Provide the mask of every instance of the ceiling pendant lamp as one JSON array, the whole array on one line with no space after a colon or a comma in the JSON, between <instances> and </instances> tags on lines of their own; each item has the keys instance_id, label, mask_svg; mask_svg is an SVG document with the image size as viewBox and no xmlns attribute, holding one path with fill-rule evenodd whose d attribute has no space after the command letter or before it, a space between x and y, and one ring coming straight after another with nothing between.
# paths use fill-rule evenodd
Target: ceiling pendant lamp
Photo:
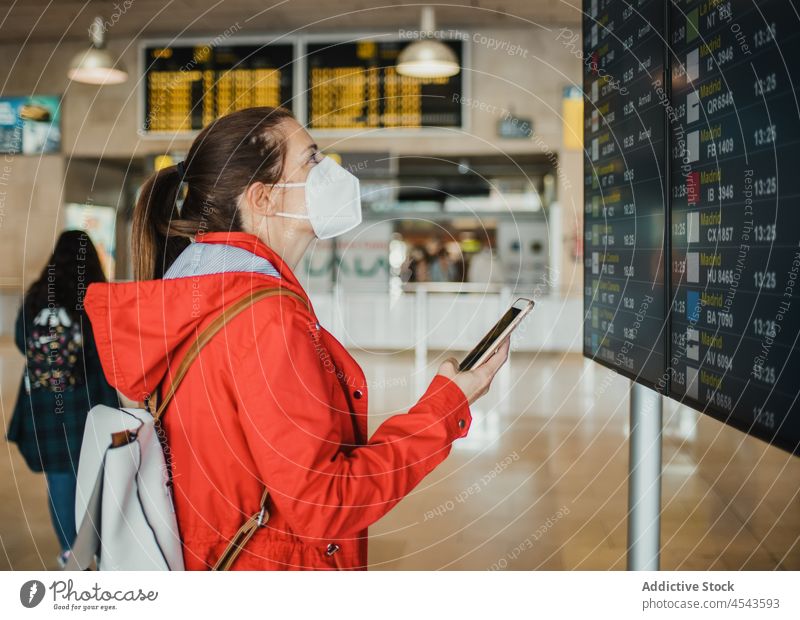
<instances>
[{"instance_id":1,"label":"ceiling pendant lamp","mask_svg":"<svg viewBox=\"0 0 800 620\"><path fill-rule=\"evenodd\" d=\"M114 59L105 48L105 26L102 17L96 17L89 30L91 45L87 50L76 54L71 63L68 72L68 77L74 81L88 84L99 85L119 84L127 80L128 75L122 64Z\"/></svg>"},{"instance_id":2,"label":"ceiling pendant lamp","mask_svg":"<svg viewBox=\"0 0 800 620\"><path fill-rule=\"evenodd\" d=\"M421 78L433 78L450 77L459 73L460 69L457 57L451 48L434 38L435 34L435 20L433 7L425 6L422 10L422 15L420 31L420 40L411 43L399 54L396 69L398 73L405 76Z\"/></svg>"}]
</instances>

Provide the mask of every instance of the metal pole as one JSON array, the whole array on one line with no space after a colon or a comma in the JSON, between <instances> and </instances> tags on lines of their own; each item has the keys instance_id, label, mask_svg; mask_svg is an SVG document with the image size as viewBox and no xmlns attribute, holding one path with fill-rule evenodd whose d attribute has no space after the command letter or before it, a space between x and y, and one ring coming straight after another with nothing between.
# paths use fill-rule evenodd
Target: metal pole
<instances>
[{"instance_id":1,"label":"metal pole","mask_svg":"<svg viewBox=\"0 0 800 620\"><path fill-rule=\"evenodd\" d=\"M428 307L427 288L423 285L416 288L415 301L415 398L419 398L423 393L427 386L426 375L427 377L428 337Z\"/></svg>"},{"instance_id":2,"label":"metal pole","mask_svg":"<svg viewBox=\"0 0 800 620\"><path fill-rule=\"evenodd\" d=\"M660 394L633 381L630 393L630 431L629 446L628 519L627 570L660 570L660 529L662 434L662 402Z\"/></svg>"}]
</instances>

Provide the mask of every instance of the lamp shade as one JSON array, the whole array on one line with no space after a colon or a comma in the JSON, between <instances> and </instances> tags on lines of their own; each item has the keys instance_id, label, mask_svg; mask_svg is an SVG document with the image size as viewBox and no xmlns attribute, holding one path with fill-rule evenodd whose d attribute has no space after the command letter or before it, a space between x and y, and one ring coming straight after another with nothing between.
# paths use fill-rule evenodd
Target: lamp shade
<instances>
[{"instance_id":1,"label":"lamp shade","mask_svg":"<svg viewBox=\"0 0 800 620\"><path fill-rule=\"evenodd\" d=\"M84 83L97 85L118 84L126 81L128 76L127 72L121 63L115 61L105 48L106 25L100 16L94 18L89 30L90 46L86 51L80 52L73 57L68 70L68 76L71 80Z\"/></svg>"},{"instance_id":2,"label":"lamp shade","mask_svg":"<svg viewBox=\"0 0 800 620\"><path fill-rule=\"evenodd\" d=\"M422 11L420 34L421 39L410 44L402 50L397 59L396 70L401 75L419 78L435 78L450 77L459 73L460 69L457 57L450 47L435 39L435 17L433 7L423 6Z\"/></svg>"},{"instance_id":3,"label":"lamp shade","mask_svg":"<svg viewBox=\"0 0 800 620\"><path fill-rule=\"evenodd\" d=\"M410 44L399 54L397 62L397 72L402 75L421 78L429 78L450 77L459 73L460 69L457 57L451 48L439 41L430 39L417 41Z\"/></svg>"},{"instance_id":4,"label":"lamp shade","mask_svg":"<svg viewBox=\"0 0 800 620\"><path fill-rule=\"evenodd\" d=\"M127 72L121 64L115 61L106 49L98 49L92 46L86 50L76 54L71 63L68 72L68 77L72 80L79 82L98 85L117 84L126 81L128 76Z\"/></svg>"}]
</instances>

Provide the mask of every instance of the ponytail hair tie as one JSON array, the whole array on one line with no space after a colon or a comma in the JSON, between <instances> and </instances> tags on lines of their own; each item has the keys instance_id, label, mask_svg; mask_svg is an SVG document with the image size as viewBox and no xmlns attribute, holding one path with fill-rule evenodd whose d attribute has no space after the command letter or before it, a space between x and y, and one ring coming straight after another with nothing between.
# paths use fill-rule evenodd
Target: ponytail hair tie
<instances>
[{"instance_id":1,"label":"ponytail hair tie","mask_svg":"<svg viewBox=\"0 0 800 620\"><path fill-rule=\"evenodd\" d=\"M181 195L181 190L183 183L186 183L184 178L186 171L185 161L182 160L175 164L176 170L179 176L178 187L176 192L175 201L175 207L177 211L179 216L182 210L183 204L183 199Z\"/></svg>"}]
</instances>

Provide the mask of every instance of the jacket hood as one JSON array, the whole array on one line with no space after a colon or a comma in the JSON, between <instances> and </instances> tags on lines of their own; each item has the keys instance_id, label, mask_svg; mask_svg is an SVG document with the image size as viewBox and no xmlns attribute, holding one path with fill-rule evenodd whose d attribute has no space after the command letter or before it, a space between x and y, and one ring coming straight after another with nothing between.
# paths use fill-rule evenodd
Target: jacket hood
<instances>
[{"instance_id":1,"label":"jacket hood","mask_svg":"<svg viewBox=\"0 0 800 620\"><path fill-rule=\"evenodd\" d=\"M229 272L169 279L118 283L95 283L88 287L84 305L90 321L103 371L108 382L128 398L140 402L153 392L165 377L170 364L179 362L172 356L226 307L256 289L280 285L308 298L291 270L277 254L254 236L246 233L207 233L196 236L196 241L206 243L222 243L245 249L270 261L282 275L280 279L259 273Z\"/></svg>"}]
</instances>

